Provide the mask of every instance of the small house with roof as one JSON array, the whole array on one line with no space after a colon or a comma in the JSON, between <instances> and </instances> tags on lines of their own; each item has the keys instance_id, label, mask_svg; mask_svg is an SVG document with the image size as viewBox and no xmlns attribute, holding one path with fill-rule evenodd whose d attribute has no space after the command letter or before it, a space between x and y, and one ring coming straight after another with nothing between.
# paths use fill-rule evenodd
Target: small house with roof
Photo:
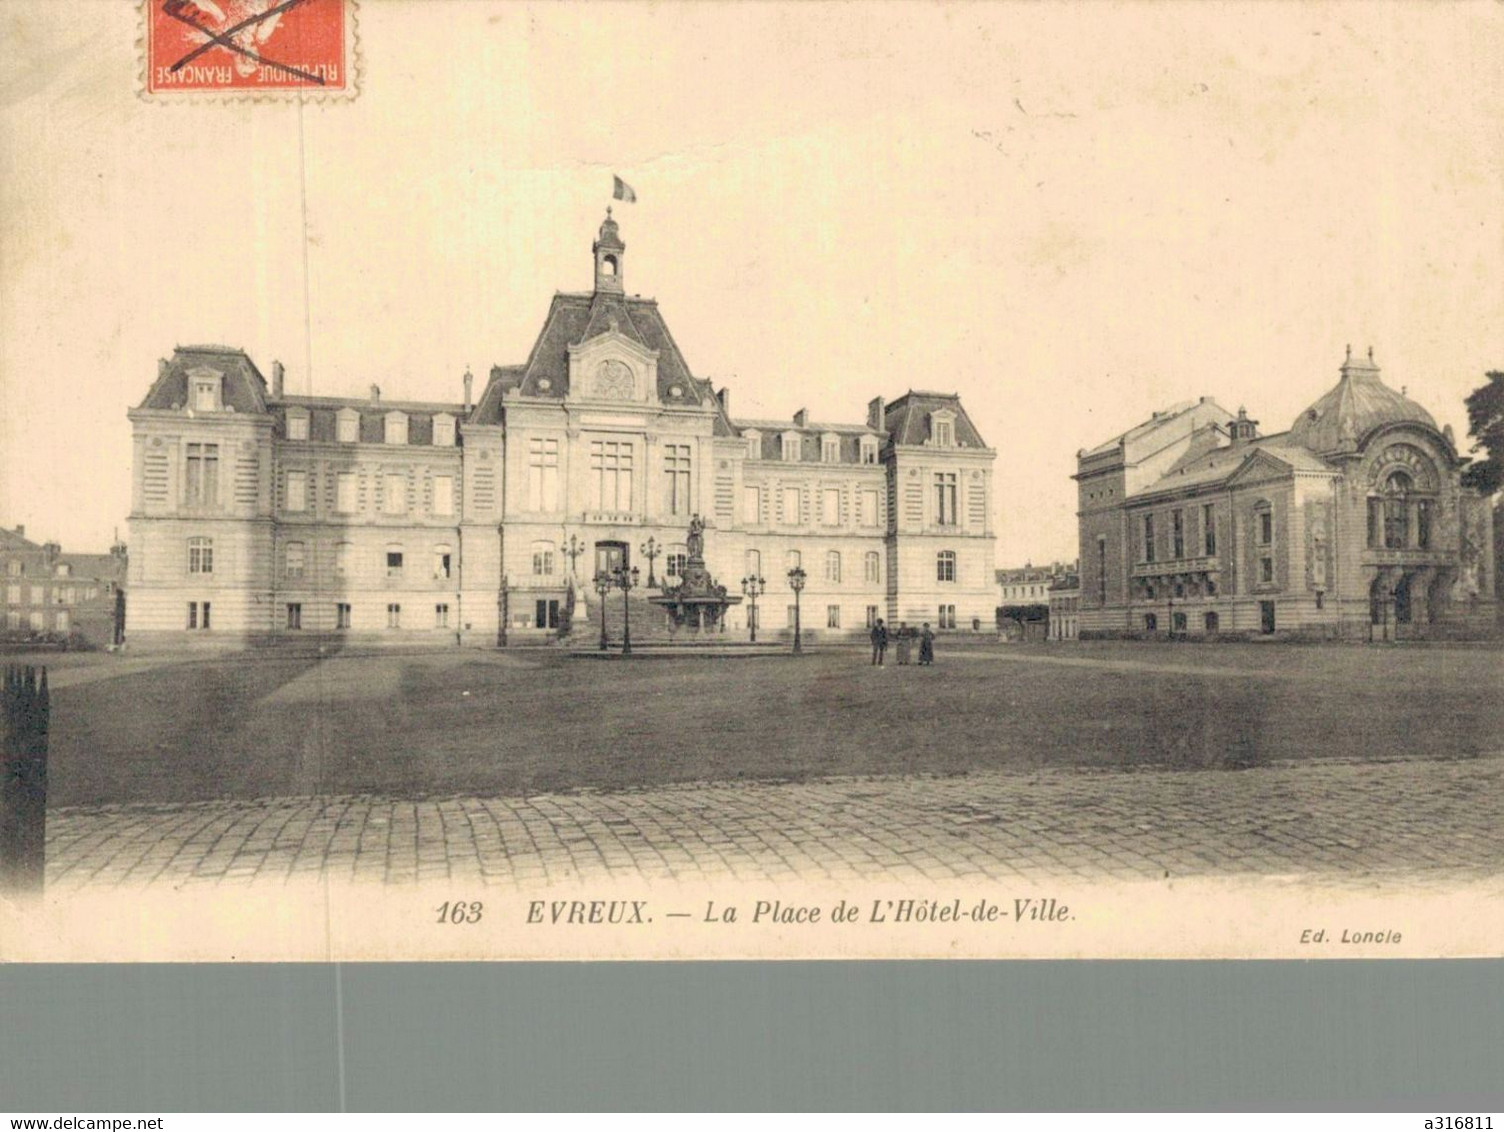
<instances>
[{"instance_id":1,"label":"small house with roof","mask_svg":"<svg viewBox=\"0 0 1504 1132\"><path fill-rule=\"evenodd\" d=\"M1078 453L1080 636L1197 635L1292 635L1355 639L1394 639L1489 632L1494 622L1493 516L1486 500L1459 483L1466 458L1459 457L1450 428L1439 429L1429 411L1383 382L1372 354L1355 360L1349 349L1337 382L1281 433L1263 435L1244 409L1229 413L1209 398L1172 407L1103 444Z\"/></svg>"}]
</instances>

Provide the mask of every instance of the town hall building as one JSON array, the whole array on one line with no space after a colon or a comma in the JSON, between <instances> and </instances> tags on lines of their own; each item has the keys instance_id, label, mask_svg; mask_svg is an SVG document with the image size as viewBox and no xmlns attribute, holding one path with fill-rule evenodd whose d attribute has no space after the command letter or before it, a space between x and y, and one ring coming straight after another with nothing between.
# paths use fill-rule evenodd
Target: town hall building
<instances>
[{"instance_id":1,"label":"town hall building","mask_svg":"<svg viewBox=\"0 0 1504 1132\"><path fill-rule=\"evenodd\" d=\"M1077 621L1080 636L1199 635L1288 635L1358 641L1486 634L1495 627L1493 514L1488 500L1459 482L1466 459L1458 456L1450 426L1440 430L1429 411L1383 382L1373 356L1354 358L1349 350L1337 383L1280 433L1265 435L1243 409L1232 415L1209 397L1165 410L1101 445L1078 452L1079 582Z\"/></svg>"},{"instance_id":2,"label":"town hall building","mask_svg":"<svg viewBox=\"0 0 1504 1132\"><path fill-rule=\"evenodd\" d=\"M864 635L876 618L949 630L990 629L994 614L994 458L955 394L913 391L870 401L864 421L821 422L801 410L786 420L736 419L728 392L690 370L656 302L624 291L625 245L609 212L592 246L594 286L588 293L556 293L525 363L494 367L477 397L466 373L462 399L449 403L388 400L375 385L364 398L288 395L282 365L273 362L270 383L242 350L219 346L180 347L159 365L158 379L133 411L134 469L130 540L131 638L356 634L389 640L444 639L483 645L546 640L596 608L595 575L636 566L641 580L633 618L665 616L645 598L681 577L691 519L703 522L706 567L736 597L749 577L764 580L756 615L768 635L792 626L795 601L788 571L802 569L801 624L814 638ZM750 600L731 605L720 631L745 634L754 614Z\"/></svg>"}]
</instances>

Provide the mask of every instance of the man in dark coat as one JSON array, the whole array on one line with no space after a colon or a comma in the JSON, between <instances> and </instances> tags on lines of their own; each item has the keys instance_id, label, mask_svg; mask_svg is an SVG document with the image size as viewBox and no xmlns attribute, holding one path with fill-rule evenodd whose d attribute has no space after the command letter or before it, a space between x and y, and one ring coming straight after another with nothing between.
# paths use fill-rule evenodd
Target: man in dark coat
<instances>
[{"instance_id":1,"label":"man in dark coat","mask_svg":"<svg viewBox=\"0 0 1504 1132\"><path fill-rule=\"evenodd\" d=\"M919 666L932 666L934 655L934 645L935 635L931 629L929 623L925 622L920 635Z\"/></svg>"},{"instance_id":2,"label":"man in dark coat","mask_svg":"<svg viewBox=\"0 0 1504 1132\"><path fill-rule=\"evenodd\" d=\"M877 666L883 666L885 652L888 640L888 634L883 620L878 618L872 628L870 634L872 649L872 657L871 664Z\"/></svg>"}]
</instances>

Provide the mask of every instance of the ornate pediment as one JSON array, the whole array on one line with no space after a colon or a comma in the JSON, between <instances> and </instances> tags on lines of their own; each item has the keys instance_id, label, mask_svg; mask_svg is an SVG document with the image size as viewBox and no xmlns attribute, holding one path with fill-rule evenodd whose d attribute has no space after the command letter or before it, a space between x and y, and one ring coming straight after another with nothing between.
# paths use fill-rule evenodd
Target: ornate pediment
<instances>
[{"instance_id":1,"label":"ornate pediment","mask_svg":"<svg viewBox=\"0 0 1504 1132\"><path fill-rule=\"evenodd\" d=\"M1369 465L1367 478L1370 488L1376 490L1397 470L1409 473L1417 490L1432 492L1439 490L1440 478L1435 461L1425 452L1415 445L1406 443L1394 443L1388 445L1375 455Z\"/></svg>"},{"instance_id":2,"label":"ornate pediment","mask_svg":"<svg viewBox=\"0 0 1504 1132\"><path fill-rule=\"evenodd\" d=\"M570 382L570 400L619 402L644 404L657 398L657 353L613 329L569 348Z\"/></svg>"}]
</instances>

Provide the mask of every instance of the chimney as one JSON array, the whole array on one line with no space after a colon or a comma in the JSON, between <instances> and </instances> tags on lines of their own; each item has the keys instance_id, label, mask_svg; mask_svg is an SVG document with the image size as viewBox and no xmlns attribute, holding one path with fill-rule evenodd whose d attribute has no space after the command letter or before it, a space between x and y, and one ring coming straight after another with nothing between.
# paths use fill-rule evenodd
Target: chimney
<instances>
[{"instance_id":1,"label":"chimney","mask_svg":"<svg viewBox=\"0 0 1504 1132\"><path fill-rule=\"evenodd\" d=\"M283 398L285 373L284 366L280 361L274 360L272 364L272 395L275 400Z\"/></svg>"},{"instance_id":2,"label":"chimney","mask_svg":"<svg viewBox=\"0 0 1504 1132\"><path fill-rule=\"evenodd\" d=\"M722 411L729 419L730 415L730 397L728 388L723 387L715 393Z\"/></svg>"},{"instance_id":3,"label":"chimney","mask_svg":"<svg viewBox=\"0 0 1504 1132\"><path fill-rule=\"evenodd\" d=\"M794 414L793 421L796 426L802 428L807 427L808 423L808 416L807 409L802 408Z\"/></svg>"},{"instance_id":4,"label":"chimney","mask_svg":"<svg viewBox=\"0 0 1504 1132\"><path fill-rule=\"evenodd\" d=\"M369 386L370 394L370 402L374 404L379 402L381 394L380 386L374 383Z\"/></svg>"},{"instance_id":5,"label":"chimney","mask_svg":"<svg viewBox=\"0 0 1504 1132\"><path fill-rule=\"evenodd\" d=\"M53 564L60 555L61 549L60 544L53 542L49 542L43 545L43 561L49 568Z\"/></svg>"},{"instance_id":6,"label":"chimney","mask_svg":"<svg viewBox=\"0 0 1504 1132\"><path fill-rule=\"evenodd\" d=\"M15 533L18 537L25 538L25 528L24 524L17 524L15 528Z\"/></svg>"},{"instance_id":7,"label":"chimney","mask_svg":"<svg viewBox=\"0 0 1504 1132\"><path fill-rule=\"evenodd\" d=\"M467 414L473 409L473 375L468 366L463 376L464 404L464 410Z\"/></svg>"},{"instance_id":8,"label":"chimney","mask_svg":"<svg viewBox=\"0 0 1504 1132\"><path fill-rule=\"evenodd\" d=\"M879 396L871 400L868 405L867 426L875 431L880 431L884 428L885 408L885 403L883 398Z\"/></svg>"}]
</instances>

